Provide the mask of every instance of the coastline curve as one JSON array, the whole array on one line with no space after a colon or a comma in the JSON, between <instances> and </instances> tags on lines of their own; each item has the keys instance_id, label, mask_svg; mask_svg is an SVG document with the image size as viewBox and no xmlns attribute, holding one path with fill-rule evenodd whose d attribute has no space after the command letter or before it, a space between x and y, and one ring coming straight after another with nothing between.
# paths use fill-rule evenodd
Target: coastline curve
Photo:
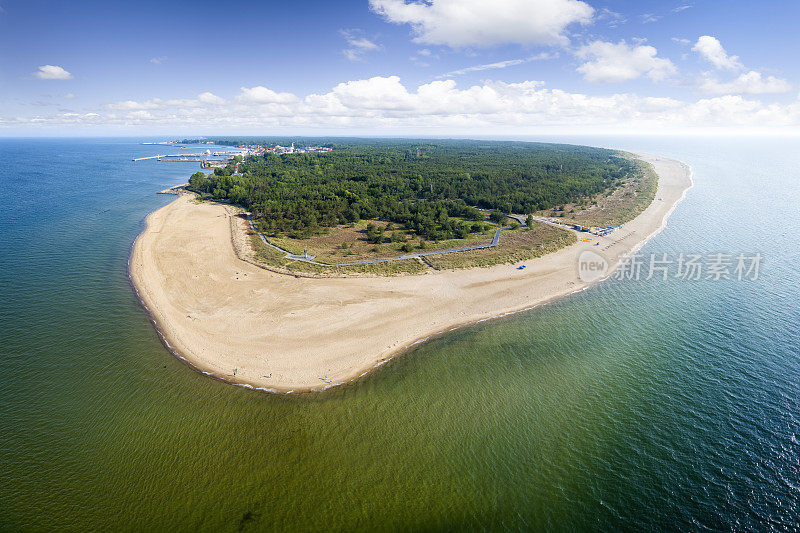
<instances>
[{"instance_id":1,"label":"coastline curve","mask_svg":"<svg viewBox=\"0 0 800 533\"><path fill-rule=\"evenodd\" d=\"M394 277L350 278L294 278L262 269L238 257L232 243L230 212L220 205L194 203L185 195L146 216L145 227L132 246L127 273L138 298L168 350L192 368L221 381L264 392L277 393L319 392L352 382L424 342L460 328L526 311L588 288L610 277L619 264L662 230L671 214L693 184L691 167L683 163L654 155L636 154L653 165L659 177L656 199L639 216L624 225L622 231L603 237L613 265L603 277L586 284L576 276L577 255L588 246L580 242L529 262L526 271L509 271L510 265Z\"/></svg>"}]
</instances>

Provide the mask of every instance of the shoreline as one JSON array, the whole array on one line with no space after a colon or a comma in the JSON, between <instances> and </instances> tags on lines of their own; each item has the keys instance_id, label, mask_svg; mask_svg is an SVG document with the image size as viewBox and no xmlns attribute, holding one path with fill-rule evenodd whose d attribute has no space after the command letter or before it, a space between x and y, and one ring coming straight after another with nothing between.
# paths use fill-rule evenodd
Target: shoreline
<instances>
[{"instance_id":1,"label":"shoreline","mask_svg":"<svg viewBox=\"0 0 800 533\"><path fill-rule=\"evenodd\" d=\"M191 367L211 377L247 388L275 393L319 392L357 380L395 357L424 342L460 328L526 311L586 289L610 277L623 259L638 250L665 227L668 218L692 186L691 169L682 162L638 153L638 157L653 164L659 178L656 196L646 210L611 236L596 239L614 251L602 253L611 268L599 279L584 283L577 278L577 255L592 248L582 241L526 263L528 270L519 272L512 265L391 277L295 278L256 266L236 255L230 209L218 204L193 204L186 194L145 217L145 228L134 242L128 263L128 275L136 294L168 350ZM644 237L622 243L639 230ZM161 232L168 217L171 232ZM227 245L223 243L227 228Z\"/></svg>"}]
</instances>

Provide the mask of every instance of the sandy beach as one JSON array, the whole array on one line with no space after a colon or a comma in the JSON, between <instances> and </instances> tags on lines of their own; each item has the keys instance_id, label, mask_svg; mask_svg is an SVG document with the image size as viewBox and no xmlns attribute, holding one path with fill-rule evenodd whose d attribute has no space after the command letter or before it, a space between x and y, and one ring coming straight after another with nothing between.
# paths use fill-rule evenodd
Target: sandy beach
<instances>
[{"instance_id":1,"label":"sandy beach","mask_svg":"<svg viewBox=\"0 0 800 533\"><path fill-rule=\"evenodd\" d=\"M219 379L272 392L319 390L347 382L362 375L419 342L461 326L531 308L590 286L578 277L578 256L587 249L601 254L612 267L658 232L691 185L691 171L684 163L655 156L640 155L653 165L660 178L655 200L641 215L606 237L592 238L601 244L579 242L554 253L524 262L526 269L517 271L516 265L390 277L306 278L271 272L238 258L232 242L245 240L246 223L225 206L211 203L196 203L186 194L148 216L146 227L134 245L130 261L130 278L169 349L194 367Z\"/></svg>"}]
</instances>

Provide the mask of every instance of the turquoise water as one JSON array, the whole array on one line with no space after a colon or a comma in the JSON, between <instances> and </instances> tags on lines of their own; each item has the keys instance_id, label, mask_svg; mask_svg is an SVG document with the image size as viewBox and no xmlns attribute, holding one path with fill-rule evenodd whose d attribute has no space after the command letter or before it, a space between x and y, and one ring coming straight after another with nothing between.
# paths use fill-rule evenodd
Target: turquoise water
<instances>
[{"instance_id":1,"label":"turquoise water","mask_svg":"<svg viewBox=\"0 0 800 533\"><path fill-rule=\"evenodd\" d=\"M190 369L165 351L125 277L128 252L148 213L171 199L153 194L197 170L191 164L130 163L131 156L155 153L131 139L0 140L2 212L0 236L0 531L162 530L194 531L424 529L460 528L590 530L758 529L793 530L800 528L800 220L800 153L796 140L761 139L561 138L554 140L646 151L684 160L695 169L695 185L662 232L645 246L643 253L761 253L764 257L758 281L610 281L537 310L462 330L423 345L353 385L314 396L272 396L213 381Z\"/></svg>"}]
</instances>

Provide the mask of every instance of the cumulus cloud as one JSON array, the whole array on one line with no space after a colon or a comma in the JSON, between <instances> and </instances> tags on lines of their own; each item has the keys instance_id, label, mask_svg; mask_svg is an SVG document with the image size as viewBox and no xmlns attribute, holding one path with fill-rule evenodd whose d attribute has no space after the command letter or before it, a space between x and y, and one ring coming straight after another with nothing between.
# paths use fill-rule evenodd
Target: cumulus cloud
<instances>
[{"instance_id":1,"label":"cumulus cloud","mask_svg":"<svg viewBox=\"0 0 800 533\"><path fill-rule=\"evenodd\" d=\"M698 88L703 92L711 94L752 94L785 93L791 91L793 87L791 83L783 79L772 76L763 77L761 73L756 71L751 71L743 73L733 80L728 82L721 82L716 78L707 74L703 78Z\"/></svg>"},{"instance_id":2,"label":"cumulus cloud","mask_svg":"<svg viewBox=\"0 0 800 533\"><path fill-rule=\"evenodd\" d=\"M347 109L395 110L409 110L413 108L410 96L397 75L388 77L375 77L368 79L344 82L335 86L331 92L324 95L309 95L304 102L312 107L317 107L324 112L340 112Z\"/></svg>"},{"instance_id":3,"label":"cumulus cloud","mask_svg":"<svg viewBox=\"0 0 800 533\"><path fill-rule=\"evenodd\" d=\"M800 128L800 98L789 104L768 104L740 95L715 96L692 101L666 97L643 97L633 94L594 96L551 88L539 81L512 82L492 81L461 87L453 79L439 80L416 86L406 86L398 76L377 77L343 82L324 92L289 98L263 87L255 93L273 95L255 105L242 99L240 94L217 105L204 104L199 97L169 100L156 98L142 102L127 101L109 105L106 112L93 114L61 113L23 118L0 118L2 127L65 125L143 125L168 129L183 128L244 128L270 131L292 129L358 132L412 132L417 135L421 130L443 133L508 134L564 128L581 131L637 128L641 130L660 131L679 128L718 127L739 131L747 127L779 127Z\"/></svg>"},{"instance_id":4,"label":"cumulus cloud","mask_svg":"<svg viewBox=\"0 0 800 533\"><path fill-rule=\"evenodd\" d=\"M350 61L358 61L362 60L364 55L368 52L380 50L382 46L364 36L362 30L350 29L352 30L340 30L340 34L346 40L348 47L341 51Z\"/></svg>"},{"instance_id":5,"label":"cumulus cloud","mask_svg":"<svg viewBox=\"0 0 800 533\"><path fill-rule=\"evenodd\" d=\"M711 36L706 35L700 37L692 49L699 54L706 60L714 65L716 69L739 70L743 69L743 65L740 61L738 56L729 56L721 44L719 40Z\"/></svg>"},{"instance_id":6,"label":"cumulus cloud","mask_svg":"<svg viewBox=\"0 0 800 533\"><path fill-rule=\"evenodd\" d=\"M283 104L290 103L297 101L297 97L291 93L281 92L277 92L262 86L256 86L251 88L241 87L237 100L244 103L263 104L279 103Z\"/></svg>"},{"instance_id":7,"label":"cumulus cloud","mask_svg":"<svg viewBox=\"0 0 800 533\"><path fill-rule=\"evenodd\" d=\"M595 41L577 50L576 55L580 58L590 60L578 67L578 72L582 73L587 81L598 82L624 82L646 76L654 81L660 81L676 73L677 69L669 59L657 57L657 49L651 46L643 45L630 45L623 41L616 43L600 41Z\"/></svg>"},{"instance_id":8,"label":"cumulus cloud","mask_svg":"<svg viewBox=\"0 0 800 533\"><path fill-rule=\"evenodd\" d=\"M409 24L415 37L414 42L449 46L454 48L473 47L484 47L510 43L526 45L543 44L566 44L569 40L566 34L567 27L573 24L588 24L592 19L595 9L581 0L430 0L423 2L400 0L370 0L370 8L389 22L397 24Z\"/></svg>"},{"instance_id":9,"label":"cumulus cloud","mask_svg":"<svg viewBox=\"0 0 800 533\"><path fill-rule=\"evenodd\" d=\"M40 79L53 80L67 80L73 78L72 74L60 66L50 65L45 65L38 67L38 70L34 74L34 76Z\"/></svg>"},{"instance_id":10,"label":"cumulus cloud","mask_svg":"<svg viewBox=\"0 0 800 533\"><path fill-rule=\"evenodd\" d=\"M140 102L129 100L112 103L105 106L109 109L128 111L158 109L163 106L161 99L154 99L148 101Z\"/></svg>"},{"instance_id":11,"label":"cumulus cloud","mask_svg":"<svg viewBox=\"0 0 800 533\"><path fill-rule=\"evenodd\" d=\"M721 81L714 75L709 72L703 74L698 85L700 91L711 94L754 94L783 93L791 91L793 87L787 80L772 76L765 76L754 70L748 70L732 80L725 82ZM737 72L746 70L738 56L729 55L725 50L719 40L711 36L701 36L692 49L713 65L718 70L727 70Z\"/></svg>"},{"instance_id":12,"label":"cumulus cloud","mask_svg":"<svg viewBox=\"0 0 800 533\"><path fill-rule=\"evenodd\" d=\"M310 119L314 123L349 125L369 124L374 125L431 125L476 127L487 125L514 127L525 124L619 124L631 121L650 124L660 128L667 124L697 121L702 124L727 123L745 121L755 113L769 114L770 109L759 102L727 97L706 99L693 103L670 98L642 98L635 95L621 94L601 97L546 88L542 81L511 83L489 81L460 89L454 79L439 80L408 89L397 76L377 77L340 83L327 93L309 95L293 106L279 119L283 122L296 122ZM268 111L270 119L278 119L272 111ZM798 120L798 110L794 109L794 121Z\"/></svg>"},{"instance_id":13,"label":"cumulus cloud","mask_svg":"<svg viewBox=\"0 0 800 533\"><path fill-rule=\"evenodd\" d=\"M222 98L217 96L210 92L204 92L199 94L197 98L199 102L206 103L204 104L220 105L225 103L225 100Z\"/></svg>"}]
</instances>

